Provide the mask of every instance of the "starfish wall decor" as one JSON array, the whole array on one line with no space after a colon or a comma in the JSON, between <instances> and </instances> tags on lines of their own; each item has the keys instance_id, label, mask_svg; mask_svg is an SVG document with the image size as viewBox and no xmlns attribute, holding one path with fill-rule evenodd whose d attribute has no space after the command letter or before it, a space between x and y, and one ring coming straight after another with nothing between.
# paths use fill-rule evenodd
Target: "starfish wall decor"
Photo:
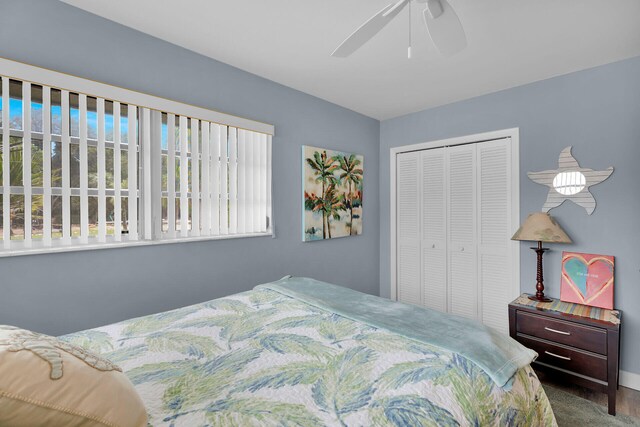
<instances>
[{"instance_id":1,"label":"starfish wall decor","mask_svg":"<svg viewBox=\"0 0 640 427\"><path fill-rule=\"evenodd\" d=\"M559 206L566 200L570 200L586 209L587 212L590 216L596 208L596 202L593 196L589 191L589 187L600 183L607 179L612 173L614 168L610 167L605 170L599 171L580 167L577 161L571 154L571 146L567 146L560 154L558 163L558 169L535 172L528 172L528 177L535 182L549 187L549 193L541 211L546 212L552 209Z\"/></svg>"}]
</instances>

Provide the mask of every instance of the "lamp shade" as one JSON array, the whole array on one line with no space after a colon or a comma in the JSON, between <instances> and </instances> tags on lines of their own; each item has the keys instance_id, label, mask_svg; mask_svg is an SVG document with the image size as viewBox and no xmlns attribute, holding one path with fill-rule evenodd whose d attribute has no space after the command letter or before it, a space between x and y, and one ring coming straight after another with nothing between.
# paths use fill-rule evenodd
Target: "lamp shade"
<instances>
[{"instance_id":1,"label":"lamp shade","mask_svg":"<svg viewBox=\"0 0 640 427\"><path fill-rule=\"evenodd\" d=\"M536 212L529 215L525 221L512 237L512 240L523 241L537 241L555 243L569 243L573 242L570 238L555 220L547 212Z\"/></svg>"}]
</instances>

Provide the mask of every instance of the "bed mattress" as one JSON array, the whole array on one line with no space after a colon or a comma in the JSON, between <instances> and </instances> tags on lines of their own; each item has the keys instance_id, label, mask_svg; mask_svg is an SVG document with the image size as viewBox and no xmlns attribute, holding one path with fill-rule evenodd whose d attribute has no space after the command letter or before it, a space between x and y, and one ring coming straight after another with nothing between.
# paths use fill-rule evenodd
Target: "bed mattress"
<instances>
[{"instance_id":1,"label":"bed mattress","mask_svg":"<svg viewBox=\"0 0 640 427\"><path fill-rule=\"evenodd\" d=\"M149 424L155 426L489 426L552 426L556 424L547 396L531 367L527 366L518 371L509 390L497 386L484 371L459 354L339 315L269 289L260 288L212 301L67 335L60 338L101 354L120 366L133 383L144 401L149 415Z\"/></svg>"}]
</instances>

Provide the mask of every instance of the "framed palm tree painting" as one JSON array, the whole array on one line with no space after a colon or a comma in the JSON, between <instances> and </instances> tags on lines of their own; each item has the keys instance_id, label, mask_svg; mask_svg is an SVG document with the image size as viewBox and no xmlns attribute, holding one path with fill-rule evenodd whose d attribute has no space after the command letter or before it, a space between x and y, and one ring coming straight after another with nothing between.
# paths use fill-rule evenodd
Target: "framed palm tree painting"
<instances>
[{"instance_id":1,"label":"framed palm tree painting","mask_svg":"<svg viewBox=\"0 0 640 427\"><path fill-rule=\"evenodd\" d=\"M364 168L362 155L309 146L302 146L303 166L302 176L303 180L303 208L302 233L304 242L360 235L362 232L362 219L363 205L362 201Z\"/></svg>"}]
</instances>

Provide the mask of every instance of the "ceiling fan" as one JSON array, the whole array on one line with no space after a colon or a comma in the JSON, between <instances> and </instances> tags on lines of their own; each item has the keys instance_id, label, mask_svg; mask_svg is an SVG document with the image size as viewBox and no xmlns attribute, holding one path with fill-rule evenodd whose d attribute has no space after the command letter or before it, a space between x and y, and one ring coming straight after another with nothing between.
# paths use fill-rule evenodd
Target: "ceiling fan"
<instances>
[{"instance_id":1,"label":"ceiling fan","mask_svg":"<svg viewBox=\"0 0 640 427\"><path fill-rule=\"evenodd\" d=\"M380 31L411 2L426 3L426 7L423 13L424 21L431 39L438 50L443 56L451 56L463 50L467 44L465 32L457 15L447 0L399 0L398 2L388 5L358 28L330 55L336 57L347 57L357 50ZM409 43L408 56L411 57L411 30L409 27Z\"/></svg>"}]
</instances>

